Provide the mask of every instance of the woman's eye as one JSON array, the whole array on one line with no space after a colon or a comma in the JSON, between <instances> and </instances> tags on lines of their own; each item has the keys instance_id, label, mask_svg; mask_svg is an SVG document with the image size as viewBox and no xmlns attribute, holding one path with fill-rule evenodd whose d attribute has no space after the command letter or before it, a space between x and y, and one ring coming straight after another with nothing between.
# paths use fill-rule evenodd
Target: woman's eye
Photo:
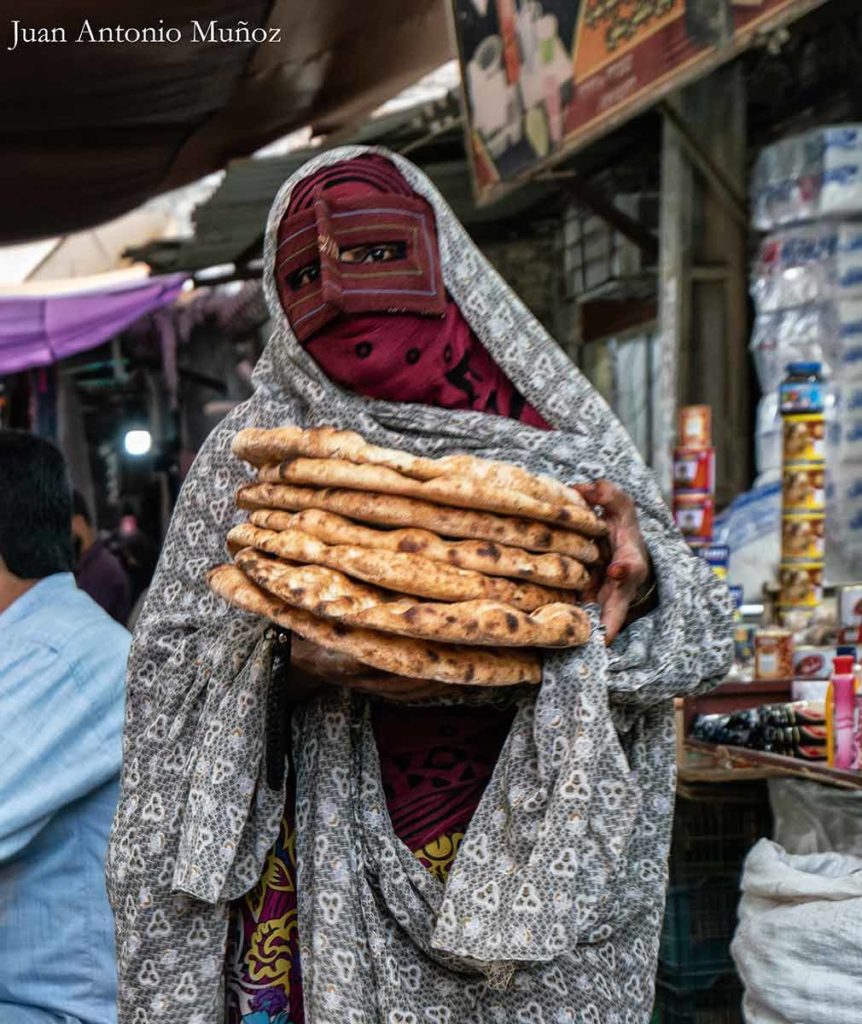
<instances>
[{"instance_id":1,"label":"woman's eye","mask_svg":"<svg viewBox=\"0 0 862 1024\"><path fill-rule=\"evenodd\" d=\"M295 291L317 280L320 275L320 266L318 262L314 262L289 274L287 280L290 287Z\"/></svg>"},{"instance_id":2,"label":"woman's eye","mask_svg":"<svg viewBox=\"0 0 862 1024\"><path fill-rule=\"evenodd\" d=\"M341 262L358 264L363 263L389 262L405 258L406 254L406 243L395 242L397 243L384 243L346 248L341 248L340 257Z\"/></svg>"}]
</instances>

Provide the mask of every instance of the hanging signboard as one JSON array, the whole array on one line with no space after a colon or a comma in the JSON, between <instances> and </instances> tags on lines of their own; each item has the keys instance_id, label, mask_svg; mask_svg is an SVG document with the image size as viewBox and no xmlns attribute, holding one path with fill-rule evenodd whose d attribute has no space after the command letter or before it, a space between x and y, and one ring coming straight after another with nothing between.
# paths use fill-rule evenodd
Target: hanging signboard
<instances>
[{"instance_id":1,"label":"hanging signboard","mask_svg":"<svg viewBox=\"0 0 862 1024\"><path fill-rule=\"evenodd\" d=\"M663 96L726 61L774 28L820 5L826 0L452 0L455 31L460 53L467 136L478 202L493 200L532 173L546 167L636 114Z\"/></svg>"}]
</instances>

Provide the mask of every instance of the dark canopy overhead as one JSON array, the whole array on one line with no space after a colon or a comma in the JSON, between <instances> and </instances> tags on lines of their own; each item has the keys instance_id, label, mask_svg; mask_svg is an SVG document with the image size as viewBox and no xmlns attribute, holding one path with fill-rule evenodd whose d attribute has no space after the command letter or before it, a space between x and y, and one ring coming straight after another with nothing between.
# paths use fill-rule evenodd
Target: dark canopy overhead
<instances>
[{"instance_id":1,"label":"dark canopy overhead","mask_svg":"<svg viewBox=\"0 0 862 1024\"><path fill-rule=\"evenodd\" d=\"M77 230L119 216L154 195L196 179L298 127L311 123L321 132L341 129L451 56L443 0L225 0L178 0L156 5L147 0L30 0L16 8L18 46L14 22L4 18L0 39L0 242L22 241ZM242 21L249 30L267 27L273 42L243 42ZM24 32L46 29L53 42L26 42ZM229 34L230 41L212 41L211 21ZM135 41L137 31L165 41Z\"/></svg>"},{"instance_id":2,"label":"dark canopy overhead","mask_svg":"<svg viewBox=\"0 0 862 1024\"><path fill-rule=\"evenodd\" d=\"M126 255L149 264L153 273L196 272L232 263L236 270L227 276L258 276L265 224L272 201L281 184L320 149L302 148L283 155L234 161L213 195L194 210L194 237L159 241L126 251ZM515 216L535 206L553 193L553 186L529 183L489 208L477 208L473 200L469 168L464 155L461 117L457 93L451 92L443 98L373 118L349 133L343 133L340 142L383 146L408 155L419 163L453 208L457 217L471 230L481 230Z\"/></svg>"}]
</instances>

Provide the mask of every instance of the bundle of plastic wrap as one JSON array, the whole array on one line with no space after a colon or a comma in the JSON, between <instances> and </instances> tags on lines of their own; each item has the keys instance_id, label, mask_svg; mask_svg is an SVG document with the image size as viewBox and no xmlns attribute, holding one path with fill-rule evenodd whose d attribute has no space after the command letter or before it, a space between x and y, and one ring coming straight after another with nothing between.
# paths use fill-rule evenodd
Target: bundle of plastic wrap
<instances>
[{"instance_id":1,"label":"bundle of plastic wrap","mask_svg":"<svg viewBox=\"0 0 862 1024\"><path fill-rule=\"evenodd\" d=\"M862 124L825 126L787 138L763 150L755 166L752 184L752 202L754 225L759 230L768 231L780 226L857 213L862 209Z\"/></svg>"}]
</instances>

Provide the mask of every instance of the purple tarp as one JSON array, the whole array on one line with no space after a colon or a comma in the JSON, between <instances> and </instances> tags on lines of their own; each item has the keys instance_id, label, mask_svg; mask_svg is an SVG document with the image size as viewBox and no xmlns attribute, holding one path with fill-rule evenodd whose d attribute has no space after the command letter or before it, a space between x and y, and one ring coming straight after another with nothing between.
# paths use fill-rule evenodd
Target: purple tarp
<instances>
[{"instance_id":1,"label":"purple tarp","mask_svg":"<svg viewBox=\"0 0 862 1024\"><path fill-rule=\"evenodd\" d=\"M144 279L131 284L104 290L61 295L0 297L0 375L46 365L102 344L144 315L172 302L180 292L184 279L182 274Z\"/></svg>"}]
</instances>

